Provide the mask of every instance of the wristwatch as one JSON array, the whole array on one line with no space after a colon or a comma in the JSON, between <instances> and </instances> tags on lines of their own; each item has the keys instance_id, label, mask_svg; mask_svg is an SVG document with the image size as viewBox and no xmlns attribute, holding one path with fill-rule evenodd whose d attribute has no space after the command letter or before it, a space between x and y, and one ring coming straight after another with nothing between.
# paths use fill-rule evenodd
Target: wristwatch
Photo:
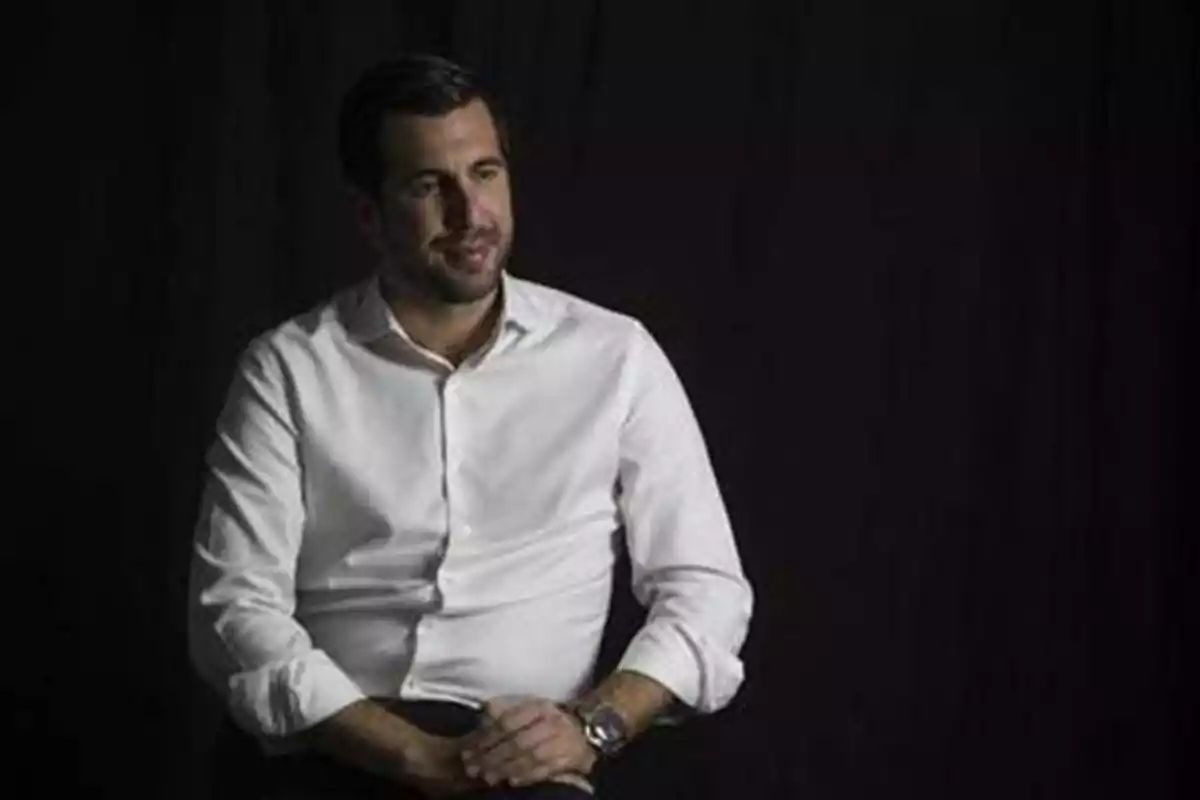
<instances>
[{"instance_id":1,"label":"wristwatch","mask_svg":"<svg viewBox=\"0 0 1200 800\"><path fill-rule=\"evenodd\" d=\"M580 722L583 734L586 740L601 757L608 758L619 752L628 740L628 728L623 718L610 706L602 704L583 707L572 707L568 709Z\"/></svg>"}]
</instances>

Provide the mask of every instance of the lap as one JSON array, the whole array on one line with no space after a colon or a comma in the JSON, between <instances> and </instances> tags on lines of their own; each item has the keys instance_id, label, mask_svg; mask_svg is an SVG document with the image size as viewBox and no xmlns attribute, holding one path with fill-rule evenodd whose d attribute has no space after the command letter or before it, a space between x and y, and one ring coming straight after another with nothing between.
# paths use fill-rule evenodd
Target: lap
<instances>
[{"instance_id":1,"label":"lap","mask_svg":"<svg viewBox=\"0 0 1200 800\"><path fill-rule=\"evenodd\" d=\"M352 781L335 786L323 785L296 785L271 789L260 795L258 800L383 800L426 800L421 794L391 784L370 786L354 785ZM459 800L595 800L592 794L578 787L556 783L544 783L526 787L488 789L460 796Z\"/></svg>"},{"instance_id":2,"label":"lap","mask_svg":"<svg viewBox=\"0 0 1200 800\"><path fill-rule=\"evenodd\" d=\"M226 728L224 746L218 746L218 764L214 796L226 800L377 800L426 800L418 793L385 780L338 765L318 756L263 756L249 738L232 728ZM438 703L411 703L393 709L420 727L438 735L461 735L476 726L476 711ZM559 783L545 783L527 787L484 789L461 797L460 800L592 800L592 794L578 787Z\"/></svg>"},{"instance_id":3,"label":"lap","mask_svg":"<svg viewBox=\"0 0 1200 800\"><path fill-rule=\"evenodd\" d=\"M254 800L385 800L426 800L419 792L373 776L323 763L319 764L292 765L295 769L280 764L280 769L271 771L271 777L261 785ZM559 783L548 782L520 788L502 787L481 790L460 796L457 800L595 800L592 794L578 787Z\"/></svg>"},{"instance_id":4,"label":"lap","mask_svg":"<svg viewBox=\"0 0 1200 800\"><path fill-rule=\"evenodd\" d=\"M470 800L586 800L594 796L578 787L555 783L543 783L532 786L515 789L495 789L472 795Z\"/></svg>"}]
</instances>

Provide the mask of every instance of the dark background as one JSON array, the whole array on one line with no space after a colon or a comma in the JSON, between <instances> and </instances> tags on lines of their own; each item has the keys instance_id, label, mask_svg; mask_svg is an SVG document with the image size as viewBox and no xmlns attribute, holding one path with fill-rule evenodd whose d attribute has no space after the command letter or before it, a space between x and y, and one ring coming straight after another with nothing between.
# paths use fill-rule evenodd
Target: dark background
<instances>
[{"instance_id":1,"label":"dark background","mask_svg":"<svg viewBox=\"0 0 1200 800\"><path fill-rule=\"evenodd\" d=\"M623 764L624 797L955 798L1183 796L1196 788L1197 462L1196 235L1198 83L1193 14L1183 1L809 0L802 2L226 2L105 2L10 13L6 30L7 260L9 488L4 536L6 761L39 782L28 790L83 789L88 797L198 797L217 711L191 675L183 640L184 577L203 454L235 357L247 340L363 273L365 251L355 240L334 153L334 107L361 68L402 46L439 50L483 70L502 90L515 123L519 248L512 270L643 318L677 364L705 430L758 599L743 691L729 711L637 747Z\"/></svg>"}]
</instances>

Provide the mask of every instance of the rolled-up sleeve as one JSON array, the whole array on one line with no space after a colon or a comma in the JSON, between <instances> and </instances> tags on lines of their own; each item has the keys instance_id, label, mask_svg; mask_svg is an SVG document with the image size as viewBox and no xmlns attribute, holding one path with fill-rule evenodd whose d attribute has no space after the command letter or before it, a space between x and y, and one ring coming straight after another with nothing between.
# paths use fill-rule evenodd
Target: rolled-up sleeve
<instances>
[{"instance_id":1,"label":"rolled-up sleeve","mask_svg":"<svg viewBox=\"0 0 1200 800\"><path fill-rule=\"evenodd\" d=\"M739 653L746 637L753 604L753 592L743 572L732 530L698 423L679 378L662 349L643 327L638 326L628 361L629 411L623 426L620 443L619 496L632 568L632 586L636 597L648 610L647 620L627 648L618 668L645 674L670 689L681 702L704 714L728 705L745 677Z\"/></svg>"},{"instance_id":2,"label":"rolled-up sleeve","mask_svg":"<svg viewBox=\"0 0 1200 800\"><path fill-rule=\"evenodd\" d=\"M364 696L360 689L326 653L315 648L306 630L295 620L295 571L305 517L297 429L288 401L283 369L275 353L260 339L243 354L217 426L217 436L209 452L206 486L194 538L189 593L189 637L192 660L200 674L226 701L232 717L242 728L259 737L285 737L306 729Z\"/></svg>"}]
</instances>

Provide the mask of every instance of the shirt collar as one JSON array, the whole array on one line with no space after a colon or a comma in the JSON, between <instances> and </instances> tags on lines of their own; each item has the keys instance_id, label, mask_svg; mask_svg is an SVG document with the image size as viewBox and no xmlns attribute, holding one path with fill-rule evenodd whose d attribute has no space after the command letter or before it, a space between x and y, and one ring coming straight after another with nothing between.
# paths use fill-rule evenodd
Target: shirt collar
<instances>
[{"instance_id":1,"label":"shirt collar","mask_svg":"<svg viewBox=\"0 0 1200 800\"><path fill-rule=\"evenodd\" d=\"M361 287L350 310L349 329L354 336L364 342L374 341L389 334L395 334L407 337L381 293L379 274L375 273ZM534 296L526 282L503 271L501 275L501 328L515 327L526 333L532 333L552 320L552 311L543 299Z\"/></svg>"}]
</instances>

